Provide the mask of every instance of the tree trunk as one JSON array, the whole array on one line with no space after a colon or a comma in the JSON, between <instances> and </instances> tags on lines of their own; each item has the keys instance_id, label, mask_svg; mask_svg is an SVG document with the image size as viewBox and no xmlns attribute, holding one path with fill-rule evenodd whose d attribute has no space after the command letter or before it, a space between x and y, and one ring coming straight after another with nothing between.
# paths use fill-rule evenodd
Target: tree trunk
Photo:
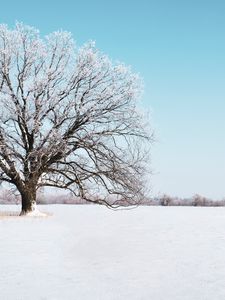
<instances>
[{"instance_id":1,"label":"tree trunk","mask_svg":"<svg viewBox=\"0 0 225 300\"><path fill-rule=\"evenodd\" d=\"M36 211L36 188L31 186L26 186L23 190L22 192L21 190L21 195L22 207L20 215L27 215L32 213Z\"/></svg>"}]
</instances>

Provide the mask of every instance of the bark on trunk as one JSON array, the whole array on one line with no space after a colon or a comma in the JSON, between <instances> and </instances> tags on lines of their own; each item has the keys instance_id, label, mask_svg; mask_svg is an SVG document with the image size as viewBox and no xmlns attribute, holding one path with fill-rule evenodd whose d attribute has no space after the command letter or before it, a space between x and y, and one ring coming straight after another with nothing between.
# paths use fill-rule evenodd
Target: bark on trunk
<instances>
[{"instance_id":1,"label":"bark on trunk","mask_svg":"<svg viewBox=\"0 0 225 300\"><path fill-rule=\"evenodd\" d=\"M26 215L35 211L36 209L36 189L32 187L26 187L21 193L22 207L20 215Z\"/></svg>"}]
</instances>

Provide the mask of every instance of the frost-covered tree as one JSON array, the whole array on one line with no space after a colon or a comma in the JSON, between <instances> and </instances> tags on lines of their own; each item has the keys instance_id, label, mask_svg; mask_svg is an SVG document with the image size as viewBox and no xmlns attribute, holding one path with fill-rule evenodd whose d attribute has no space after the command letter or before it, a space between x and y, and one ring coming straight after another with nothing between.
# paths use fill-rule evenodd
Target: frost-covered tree
<instances>
[{"instance_id":1,"label":"frost-covered tree","mask_svg":"<svg viewBox=\"0 0 225 300\"><path fill-rule=\"evenodd\" d=\"M76 47L70 33L61 31L55 32L42 39L37 30L31 27L18 23L12 31L5 25L0 25L0 182L4 181L14 185L20 193L22 201L22 214L30 213L35 209L37 189L46 186L71 190L73 194L89 201L114 207L123 203L134 204L138 203L142 197L144 164L145 154L142 145L151 138L144 128L142 115L138 112L136 100L139 96L141 83L138 76L134 74L122 64L114 64L108 57L97 50L93 42L88 43L80 48Z\"/></svg>"}]
</instances>

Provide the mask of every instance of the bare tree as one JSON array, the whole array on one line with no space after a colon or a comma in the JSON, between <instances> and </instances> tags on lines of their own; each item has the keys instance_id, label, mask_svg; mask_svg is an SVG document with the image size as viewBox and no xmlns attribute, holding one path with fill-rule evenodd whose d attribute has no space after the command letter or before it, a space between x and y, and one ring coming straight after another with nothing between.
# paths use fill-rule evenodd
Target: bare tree
<instances>
[{"instance_id":1,"label":"bare tree","mask_svg":"<svg viewBox=\"0 0 225 300\"><path fill-rule=\"evenodd\" d=\"M70 33L59 31L41 39L37 30L31 27L18 23L12 31L5 25L0 25L0 180L14 185L20 193L22 201L22 209L21 214L27 214L35 209L37 188L47 186L68 189L77 196L89 201L114 207L123 203L132 204L138 203L143 195L143 176L145 169L145 141L150 141L151 137L143 124L143 116L137 110L137 100L139 96L141 86L139 77L122 64L115 64L105 55L96 49L92 41L79 48L76 47Z\"/></svg>"}]
</instances>

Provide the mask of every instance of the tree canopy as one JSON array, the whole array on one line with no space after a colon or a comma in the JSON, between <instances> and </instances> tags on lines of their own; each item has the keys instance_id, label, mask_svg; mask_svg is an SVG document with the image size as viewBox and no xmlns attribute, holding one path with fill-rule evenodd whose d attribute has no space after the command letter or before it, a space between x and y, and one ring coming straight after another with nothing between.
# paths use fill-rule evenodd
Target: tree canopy
<instances>
[{"instance_id":1,"label":"tree canopy","mask_svg":"<svg viewBox=\"0 0 225 300\"><path fill-rule=\"evenodd\" d=\"M89 42L81 47L77 47L70 33L63 31L57 31L41 39L38 31L32 27L17 23L14 29L10 29L5 25L0 25L0 180L15 185L21 195L22 201L22 209L24 213L33 209L38 188L46 186L68 189L75 195L89 201L114 207L122 203L137 204L143 196L146 150L145 144L151 142L151 135L147 129L143 116L138 109L138 101L142 88L142 84L138 75L132 73L131 69L123 64L112 62L109 58L96 48L94 42Z\"/></svg>"}]
</instances>

